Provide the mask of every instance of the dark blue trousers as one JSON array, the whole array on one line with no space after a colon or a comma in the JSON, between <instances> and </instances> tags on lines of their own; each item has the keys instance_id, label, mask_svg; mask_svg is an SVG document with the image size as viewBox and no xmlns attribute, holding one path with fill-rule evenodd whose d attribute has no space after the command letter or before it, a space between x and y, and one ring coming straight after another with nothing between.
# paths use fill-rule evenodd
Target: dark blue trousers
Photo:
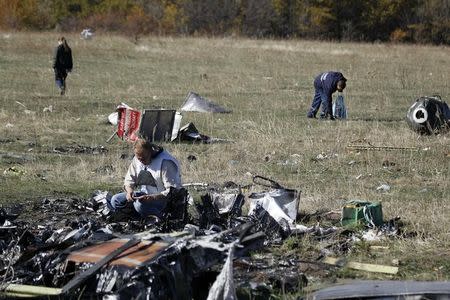
<instances>
[{"instance_id":1,"label":"dark blue trousers","mask_svg":"<svg viewBox=\"0 0 450 300\"><path fill-rule=\"evenodd\" d=\"M155 200L151 201L143 202L137 200L133 202L133 206L137 213L143 217L150 215L155 215L161 217L162 212L166 205L167 199L163 199L161 200ZM125 208L127 204L126 192L122 192L114 195L107 203L109 209L114 212L114 211ZM137 197L144 195L141 191L134 194Z\"/></svg>"},{"instance_id":2,"label":"dark blue trousers","mask_svg":"<svg viewBox=\"0 0 450 300\"><path fill-rule=\"evenodd\" d=\"M327 116L332 114L331 107L332 107L331 103L328 99L327 95L324 92L322 87L315 84L315 94L312 102L311 107L307 115L310 118L315 118L320 106L322 105L322 110L320 114L321 119L322 118L327 117Z\"/></svg>"}]
</instances>

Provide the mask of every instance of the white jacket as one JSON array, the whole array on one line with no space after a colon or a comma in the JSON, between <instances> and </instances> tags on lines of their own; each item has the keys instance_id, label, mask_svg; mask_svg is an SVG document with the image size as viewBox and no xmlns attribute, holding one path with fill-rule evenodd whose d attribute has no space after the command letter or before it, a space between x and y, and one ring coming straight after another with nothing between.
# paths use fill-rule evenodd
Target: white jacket
<instances>
[{"instance_id":1,"label":"white jacket","mask_svg":"<svg viewBox=\"0 0 450 300\"><path fill-rule=\"evenodd\" d=\"M124 185L143 192L147 194L154 194L161 193L167 195L171 187L177 188L181 188L181 176L179 162L170 154L165 150L153 158L149 165L143 165L135 156L133 159L129 167L124 181Z\"/></svg>"}]
</instances>

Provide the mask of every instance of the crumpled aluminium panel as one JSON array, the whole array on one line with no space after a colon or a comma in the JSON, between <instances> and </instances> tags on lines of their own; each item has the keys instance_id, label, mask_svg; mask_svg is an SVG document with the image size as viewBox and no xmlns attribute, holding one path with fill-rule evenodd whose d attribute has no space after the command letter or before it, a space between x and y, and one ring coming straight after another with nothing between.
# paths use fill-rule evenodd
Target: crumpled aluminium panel
<instances>
[{"instance_id":1,"label":"crumpled aluminium panel","mask_svg":"<svg viewBox=\"0 0 450 300\"><path fill-rule=\"evenodd\" d=\"M204 97L203 97L196 93L192 91L188 93L180 111L202 112L221 113L231 113L231 110L230 110L212 102L212 101Z\"/></svg>"}]
</instances>

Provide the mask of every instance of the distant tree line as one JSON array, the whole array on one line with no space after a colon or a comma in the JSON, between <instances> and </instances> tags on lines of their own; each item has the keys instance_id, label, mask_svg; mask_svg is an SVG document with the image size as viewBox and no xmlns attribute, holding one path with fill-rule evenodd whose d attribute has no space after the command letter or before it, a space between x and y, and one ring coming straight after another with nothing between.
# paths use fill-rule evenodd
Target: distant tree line
<instances>
[{"instance_id":1,"label":"distant tree line","mask_svg":"<svg viewBox=\"0 0 450 300\"><path fill-rule=\"evenodd\" d=\"M196 35L231 35L255 37L279 37L283 38L298 37L302 38L351 41L387 41L450 44L450 0L264 0L0 0L0 28L4 30L49 30L74 31L89 27L97 31L122 32L137 38L145 34Z\"/></svg>"}]
</instances>

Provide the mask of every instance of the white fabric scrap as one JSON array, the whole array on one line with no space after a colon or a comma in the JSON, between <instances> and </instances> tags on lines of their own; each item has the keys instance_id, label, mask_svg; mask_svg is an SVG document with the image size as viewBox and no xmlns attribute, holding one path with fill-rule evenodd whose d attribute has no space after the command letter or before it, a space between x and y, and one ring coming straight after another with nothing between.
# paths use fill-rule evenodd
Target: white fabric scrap
<instances>
[{"instance_id":1,"label":"white fabric scrap","mask_svg":"<svg viewBox=\"0 0 450 300\"><path fill-rule=\"evenodd\" d=\"M229 250L228 256L224 265L220 273L217 277L214 283L211 287L208 295L207 300L220 300L224 299L231 300L237 299L235 287L233 277L233 266L234 246L234 242Z\"/></svg>"}]
</instances>

